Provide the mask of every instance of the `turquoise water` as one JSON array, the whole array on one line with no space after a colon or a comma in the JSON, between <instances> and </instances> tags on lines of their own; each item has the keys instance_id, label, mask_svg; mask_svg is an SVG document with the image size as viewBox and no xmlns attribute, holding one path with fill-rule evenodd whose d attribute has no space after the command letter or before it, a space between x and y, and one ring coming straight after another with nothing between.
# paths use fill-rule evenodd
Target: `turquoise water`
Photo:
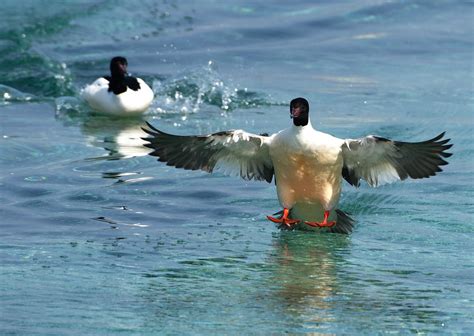
<instances>
[{"instance_id":1,"label":"turquoise water","mask_svg":"<svg viewBox=\"0 0 474 336\"><path fill-rule=\"evenodd\" d=\"M473 4L469 1L294 1L290 2L234 1L98 1L2 0L0 24L0 335L150 335L387 334L444 334L467 335L474 333L473 190L474 155L473 139ZM279 210L274 186L225 176L178 170L159 164L141 145L141 127L146 120L166 131L181 134L195 134L234 128L271 133L288 126L288 100L297 96L306 96L312 105L313 125L340 138L376 134L401 140L424 140L446 130L454 145L446 171L431 179L398 183L374 189L364 185L358 190L345 183L340 207L358 220L351 236L280 231L264 217ZM141 119L114 119L92 114L78 98L81 87L107 72L110 57L126 55L130 71L152 84L156 97L148 113Z\"/></svg>"}]
</instances>

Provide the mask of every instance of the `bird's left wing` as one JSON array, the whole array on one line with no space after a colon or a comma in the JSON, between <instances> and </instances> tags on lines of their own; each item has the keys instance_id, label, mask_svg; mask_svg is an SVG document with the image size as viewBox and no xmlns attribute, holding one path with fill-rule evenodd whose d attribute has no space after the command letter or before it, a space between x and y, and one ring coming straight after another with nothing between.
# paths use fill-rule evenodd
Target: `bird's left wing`
<instances>
[{"instance_id":1,"label":"bird's left wing","mask_svg":"<svg viewBox=\"0 0 474 336\"><path fill-rule=\"evenodd\" d=\"M274 169L269 153L269 144L272 138L265 135L257 135L238 130L226 131L200 136L181 136L168 134L159 130L147 122L147 127L142 129L151 136L143 139L148 142L145 146L154 150L149 154L158 157L158 161L163 162L170 166L191 170L202 170L210 173L218 171L228 175L236 175L248 180L264 180L271 183L274 173Z\"/></svg>"},{"instance_id":2,"label":"bird's left wing","mask_svg":"<svg viewBox=\"0 0 474 336\"><path fill-rule=\"evenodd\" d=\"M444 159L453 154L445 152L453 145L447 144L451 139L443 139L444 132L434 138L426 141L414 143L395 141L375 136L369 136L355 140L349 139L345 141L341 148L344 162L342 173L344 178L351 184L357 187L360 183L361 178L365 180L373 187L398 180L403 180L409 177L416 179L433 176L442 171L440 166L448 164Z\"/></svg>"}]
</instances>

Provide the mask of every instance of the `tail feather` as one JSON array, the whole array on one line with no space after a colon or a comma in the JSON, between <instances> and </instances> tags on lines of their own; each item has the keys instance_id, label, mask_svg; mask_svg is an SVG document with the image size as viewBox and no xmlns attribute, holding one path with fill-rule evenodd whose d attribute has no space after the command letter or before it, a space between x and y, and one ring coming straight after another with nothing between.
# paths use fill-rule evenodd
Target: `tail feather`
<instances>
[{"instance_id":1,"label":"tail feather","mask_svg":"<svg viewBox=\"0 0 474 336\"><path fill-rule=\"evenodd\" d=\"M352 232L355 220L351 218L351 217L341 210L340 209L336 209L337 218L336 223L334 226L329 229L329 232L334 233L349 234Z\"/></svg>"}]
</instances>

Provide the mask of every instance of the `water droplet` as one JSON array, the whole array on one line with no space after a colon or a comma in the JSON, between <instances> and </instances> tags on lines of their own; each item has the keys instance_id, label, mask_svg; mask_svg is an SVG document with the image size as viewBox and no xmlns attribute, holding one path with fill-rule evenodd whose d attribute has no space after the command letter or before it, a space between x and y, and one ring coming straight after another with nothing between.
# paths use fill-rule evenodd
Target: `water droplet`
<instances>
[{"instance_id":1,"label":"water droplet","mask_svg":"<svg viewBox=\"0 0 474 336\"><path fill-rule=\"evenodd\" d=\"M45 176L30 176L23 179L26 181L34 182L38 182L43 181L47 179Z\"/></svg>"}]
</instances>

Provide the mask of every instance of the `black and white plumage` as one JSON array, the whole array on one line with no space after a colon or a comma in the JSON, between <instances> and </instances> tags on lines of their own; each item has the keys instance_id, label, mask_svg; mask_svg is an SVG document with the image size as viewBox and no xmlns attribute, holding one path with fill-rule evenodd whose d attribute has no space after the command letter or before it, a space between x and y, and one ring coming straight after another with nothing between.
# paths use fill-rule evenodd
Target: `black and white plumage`
<instances>
[{"instance_id":1,"label":"black and white plumage","mask_svg":"<svg viewBox=\"0 0 474 336\"><path fill-rule=\"evenodd\" d=\"M118 56L113 58L110 62L110 68L111 76L104 76L97 79L91 84L85 86L81 93L81 95L93 109L99 112L116 115L123 115L140 114L147 110L154 98L154 94L151 88L140 78L129 76L127 72L128 63L126 58Z\"/></svg>"},{"instance_id":2,"label":"black and white plumage","mask_svg":"<svg viewBox=\"0 0 474 336\"><path fill-rule=\"evenodd\" d=\"M256 135L238 130L220 132L204 136L180 136L168 134L155 128L147 122L148 128L143 129L153 137L144 139L150 143L145 145L153 149L150 155L157 156L159 161L164 162L168 165L189 170L202 170L211 173L215 171L219 171L225 174L239 176L247 180L264 180L271 183L274 174L273 165L268 152L269 148L266 143L270 137Z\"/></svg>"},{"instance_id":3,"label":"black and white plumage","mask_svg":"<svg viewBox=\"0 0 474 336\"><path fill-rule=\"evenodd\" d=\"M453 145L447 144L450 139L443 139L445 132L427 141L412 143L407 142L393 141L385 138L374 136L369 136L354 140L346 140L342 147L342 151L344 159L344 164L342 173L344 178L351 184L355 186L359 186L361 178L368 182L368 184L374 187L399 180L404 180L409 177L415 179L426 178L433 176L442 171L441 166L449 163L443 159L451 156L451 153L444 152Z\"/></svg>"},{"instance_id":4,"label":"black and white plumage","mask_svg":"<svg viewBox=\"0 0 474 336\"><path fill-rule=\"evenodd\" d=\"M414 143L394 141L374 136L369 136L359 139L340 139L313 129L309 119L309 105L305 99L297 98L290 104L290 113L293 120L293 125L272 135L258 135L239 130L227 131L201 136L179 136L165 133L148 124L144 130L151 136L144 139L149 143L144 145L154 150L149 155L157 156L159 161L174 167L195 170L199 169L211 173L217 170L227 174L239 175L246 180L262 180L271 182L274 176L279 200L283 208L290 209L290 217L305 221L321 220L325 212L330 212L336 208L340 196L342 177L357 188L362 178L373 187L408 178L423 178L432 176L441 171L440 167L448 163L443 159L452 155L446 152L450 147L449 139L443 139L444 132L430 140ZM337 223L330 231L348 233L352 230L352 220L341 211L332 211L330 219Z\"/></svg>"}]
</instances>

